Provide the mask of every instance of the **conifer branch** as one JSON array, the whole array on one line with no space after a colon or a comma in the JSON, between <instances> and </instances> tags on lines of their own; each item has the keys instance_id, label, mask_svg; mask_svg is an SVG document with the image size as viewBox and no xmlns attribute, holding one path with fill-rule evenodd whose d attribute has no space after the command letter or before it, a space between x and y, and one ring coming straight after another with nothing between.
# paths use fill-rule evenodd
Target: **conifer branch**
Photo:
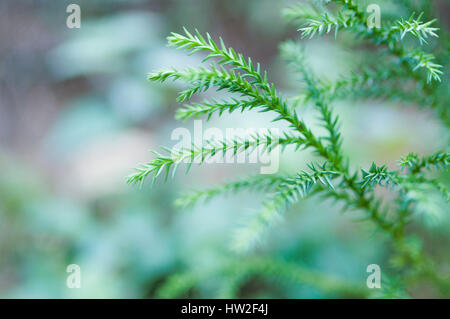
<instances>
[{"instance_id":1,"label":"conifer branch","mask_svg":"<svg viewBox=\"0 0 450 319\"><path fill-rule=\"evenodd\" d=\"M128 177L127 183L132 184L142 184L147 176L153 175L153 181L163 172L166 181L171 170L173 177L179 165L183 163L187 163L187 168L186 173L188 172L192 164L196 162L200 164L217 155L226 156L230 151L234 157L240 153L244 153L248 155L258 149L262 152L270 152L279 145L283 148L290 144L302 145L305 141L302 137L294 136L287 133L280 137L274 135L270 132L265 134L257 133L245 138L236 137L219 141L217 140L205 140L202 145L191 144L193 146L176 149L171 149L164 147L162 148L169 154L166 155L153 151L156 156L155 160L142 164L136 171L136 172Z\"/></svg>"},{"instance_id":2,"label":"conifer branch","mask_svg":"<svg viewBox=\"0 0 450 319\"><path fill-rule=\"evenodd\" d=\"M400 43L406 34L410 34L419 39L420 44L425 43L428 37L438 37L436 33L438 29L430 26L436 21L432 20L424 23L421 21L422 13L416 20L413 15L407 20L401 19L395 22L393 26L384 25L378 28L367 29L365 12L360 10L356 2L344 0L331 0L341 5L351 12L351 22L344 20L349 27L344 27L354 32L359 36L369 39L378 45L386 45L392 54L400 59L400 61L404 61L412 73L418 69L423 68L427 71L427 82L431 82L431 80L441 81L442 70L442 65L433 62L435 59L434 55L426 53L419 49L411 51L407 49ZM321 21L327 21L323 16ZM341 27L345 26L341 23Z\"/></svg>"},{"instance_id":3,"label":"conifer branch","mask_svg":"<svg viewBox=\"0 0 450 319\"><path fill-rule=\"evenodd\" d=\"M301 48L294 43L289 41L281 44L281 52L285 59L302 75L302 79L306 85L307 98L313 100L321 115L322 126L327 130L328 134L324 139L329 141L330 144L328 153L325 156L326 160L331 161L337 169L342 169L343 159L341 148L342 142L341 135L339 132L339 120L338 116L333 115L329 105L330 100L319 82L315 77L311 69L307 67L302 55Z\"/></svg>"},{"instance_id":4,"label":"conifer branch","mask_svg":"<svg viewBox=\"0 0 450 319\"><path fill-rule=\"evenodd\" d=\"M338 172L327 169L327 163L321 165L317 168L314 164L309 164L308 167L311 171L311 173L303 171L297 174L297 176L292 178L286 178L280 181L276 193L265 202L261 211L255 214L241 227L237 229L233 237L232 248L239 252L246 252L258 244L266 231L271 227L277 224L281 219L282 214L289 208L289 206L295 203L301 198L305 197L311 190L314 185L320 184L329 188L334 189L331 180L340 174Z\"/></svg>"},{"instance_id":5,"label":"conifer branch","mask_svg":"<svg viewBox=\"0 0 450 319\"><path fill-rule=\"evenodd\" d=\"M414 17L414 13L408 20L401 19L395 22L395 25L391 27L391 32L400 34L399 35L402 41L406 34L410 34L415 37L419 40L420 44L428 44L427 39L429 37L439 37L435 32L439 30L439 28L431 27L432 24L436 22L436 19L423 23L421 20L423 13L421 13L416 20Z\"/></svg>"},{"instance_id":6,"label":"conifer branch","mask_svg":"<svg viewBox=\"0 0 450 319\"><path fill-rule=\"evenodd\" d=\"M433 167L444 170L447 169L450 164L450 153L448 152L439 151L427 156L425 156L420 158L416 153L410 153L404 157L400 158L399 165L402 167L406 167L411 174L415 174L419 173L422 169L429 169Z\"/></svg>"},{"instance_id":7,"label":"conifer branch","mask_svg":"<svg viewBox=\"0 0 450 319\"><path fill-rule=\"evenodd\" d=\"M191 207L201 201L206 202L217 196L225 194L236 193L240 191L274 191L280 183L284 181L284 177L276 175L253 175L236 181L228 182L210 188L205 190L192 191L180 197L176 200L175 205L181 208L186 208Z\"/></svg>"},{"instance_id":8,"label":"conifer branch","mask_svg":"<svg viewBox=\"0 0 450 319\"><path fill-rule=\"evenodd\" d=\"M221 141L207 141L203 144L176 150L165 149L171 156L156 153L156 159L145 164L129 177L128 183L142 183L146 177L173 174L180 163L187 162L188 168L195 159L199 164L219 154L250 152L258 148L271 152L279 146L295 145L297 149L311 148L326 165L309 164L309 172L301 171L294 177L278 176L255 176L200 191L189 193L177 201L177 206L188 207L202 200L208 200L218 195L249 190L270 192L270 196L264 201L261 211L253 215L236 233L233 239L233 247L240 251L247 251L258 243L268 228L279 221L285 210L304 196L317 194L343 204L343 211L353 210L363 212L363 220L371 221L391 239L394 249L394 260L409 278L421 276L432 278L438 285L442 283L429 257L419 248L411 249L411 237L406 234L406 226L420 213L436 214L437 208L423 192L440 192L448 202L449 194L445 186L437 180L426 177L425 170L431 168L448 169L449 153L442 151L422 157L412 153L400 159L400 170L389 170L386 165L378 166L374 163L367 169L352 171L342 149L342 140L338 116L333 114L332 103L335 99L351 96L363 98L380 97L427 105L435 109L446 123L450 123L448 115L448 92L440 82L444 76L441 65L449 61L449 53L433 55L418 48L409 49L404 41L406 36L416 38L422 46L432 39L442 44L442 38L438 38L435 20L422 21L423 15L412 15L406 20L402 18L390 23L385 23L379 28L366 28L366 14L354 0L334 0L312 5L291 7L284 11L284 17L296 23L304 23L300 29L303 37L314 37L346 29L384 49L392 59L385 63L366 68L333 82L317 77L308 66L298 45L288 42L281 46L281 51L290 64L301 75L302 89L292 107L268 79L267 71L262 72L259 64L226 46L221 38L217 45L208 33L205 38L197 31L193 35L184 28L185 35L174 33L168 38L169 45L195 53L200 51L206 53L205 61L210 61L210 67L189 68L184 70L169 69L149 74L150 81L182 80L190 86L178 96L179 103L187 103L193 96L209 89L224 90L235 95L223 100L212 99L197 103L184 104L176 113L176 119L183 120L204 117L208 120L215 114L221 115L238 111L244 112L254 109L261 112L275 112L274 121L287 121L290 130L277 138L270 133L243 139L238 138ZM319 115L320 123L327 133L319 135L296 113L298 102L313 103ZM382 203L375 191L377 185L394 191L394 200ZM344 10L337 13L329 12L325 5L332 1ZM239 284L239 275L230 284L228 291L233 291ZM187 277L183 289L194 283L197 278ZM418 69L426 69L427 79L422 77Z\"/></svg>"},{"instance_id":9,"label":"conifer branch","mask_svg":"<svg viewBox=\"0 0 450 319\"><path fill-rule=\"evenodd\" d=\"M317 35L317 36L321 36L329 33L334 30L334 37L336 38L340 29L351 27L356 21L351 16L347 16L343 13L339 12L336 17L332 16L328 13L324 13L324 14L318 17L313 18L309 18L306 25L297 30L301 32L302 38L308 38L310 39Z\"/></svg>"},{"instance_id":10,"label":"conifer branch","mask_svg":"<svg viewBox=\"0 0 450 319\"><path fill-rule=\"evenodd\" d=\"M151 81L163 82L170 78L181 79L194 83L191 88L181 93L178 100L183 101L187 100L194 94L214 86L220 90L225 89L233 93L238 93L251 99L242 101L238 106L242 109L258 107L261 112L273 111L279 114L273 121L285 120L289 123L291 128L302 134L304 138L304 147L312 147L316 153L326 158L330 156L328 151L322 143L298 116L295 110L289 110L286 102L277 91L273 83L268 82L267 72L261 75L259 62L255 67L251 59L245 59L242 54L238 54L232 49L226 47L222 39L220 39L220 48L208 34L206 39L197 31L195 37L185 29L186 36L174 33L168 39L170 45L189 50L192 53L200 51L210 52L204 61L214 58L219 58L218 64L222 65L219 69L212 64L211 69L200 68L181 71L174 69L161 71L148 75ZM188 105L178 113L178 118L187 118L195 115L195 110L199 111L197 115L204 114L211 116L211 111L236 109L236 101L227 108L224 104L212 105L206 102L199 105ZM234 68L229 71L225 69L223 65L230 65ZM242 74L237 72L241 70Z\"/></svg>"}]
</instances>

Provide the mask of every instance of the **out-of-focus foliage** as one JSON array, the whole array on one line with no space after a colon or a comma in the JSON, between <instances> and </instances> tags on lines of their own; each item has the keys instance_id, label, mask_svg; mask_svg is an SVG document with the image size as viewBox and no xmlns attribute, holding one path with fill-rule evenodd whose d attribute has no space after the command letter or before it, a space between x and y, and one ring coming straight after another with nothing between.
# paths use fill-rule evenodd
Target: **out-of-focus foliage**
<instances>
[{"instance_id":1,"label":"out-of-focus foliage","mask_svg":"<svg viewBox=\"0 0 450 319\"><path fill-rule=\"evenodd\" d=\"M386 274L408 261L401 258L390 260L388 240L365 224L355 224L349 216L339 214L341 206L328 201L306 199L294 205L255 252L247 256L237 255L230 251L233 230L251 217L260 204L259 194L240 191L233 195L189 193L175 206L175 199L189 186L198 189L239 178L245 172L258 173L257 165L211 165L204 170L193 166L189 175L179 174L167 184L139 190L126 186L124 178L136 162L152 159L149 150L174 142L168 139L173 128L182 125L174 121L177 92L186 88L176 83L168 85L150 84L146 81L146 72L169 65L180 69L201 63L201 56L189 56L166 47L166 35L173 31L181 33L183 26L221 35L229 45L261 62L261 68L270 70L273 80L292 104L298 103L306 123L316 116L310 106L301 106L306 97L298 90L296 76L279 58L278 43L288 37L301 37L280 17L281 8L298 3L266 0L196 1L169 0L131 1L78 1L82 11L82 29L66 29L66 7L71 1L8 1L0 3L0 259L0 297L8 297L269 297L366 297L371 293L365 286L367 264L378 263ZM403 158L401 163L413 171L423 164L422 155L447 146L446 134L441 121L425 108L415 107L420 94L408 104L380 99L382 89L374 91L371 101L336 102L345 138L343 148L359 167L370 167L372 160L378 164L391 163L411 152L420 153ZM334 79L358 69L371 56L361 51L361 43L339 30L338 43L331 37L309 40L304 51L315 73ZM417 237L400 249L415 251L422 246L433 252L433 258L443 274L448 274L449 218L432 189L410 189L407 196L416 201L428 200L433 208L433 216L416 211L428 222L411 225ZM204 127L271 127L271 116L250 111L245 119L232 115L220 120L214 115ZM286 173L294 172L300 162L310 162L315 156L287 147L281 164ZM442 296L429 282L416 282L407 292L412 297ZM82 289L68 289L66 267L73 263L81 266ZM384 275L383 291L378 296L402 296L403 286ZM410 9L380 1L384 16L407 16ZM372 89L368 80L347 78L339 86L359 85L362 92ZM205 205L187 209L193 198L209 199ZM441 176L439 182L445 186L448 176ZM231 185L226 189L231 193L240 186ZM375 192L386 193L376 186ZM180 118L190 117L186 111Z\"/></svg>"}]
</instances>

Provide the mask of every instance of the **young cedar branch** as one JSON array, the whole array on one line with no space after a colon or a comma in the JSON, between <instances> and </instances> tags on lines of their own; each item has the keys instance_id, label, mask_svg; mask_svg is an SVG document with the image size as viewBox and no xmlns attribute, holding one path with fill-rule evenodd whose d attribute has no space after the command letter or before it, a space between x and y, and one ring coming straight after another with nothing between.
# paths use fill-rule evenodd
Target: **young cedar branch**
<instances>
[{"instance_id":1,"label":"young cedar branch","mask_svg":"<svg viewBox=\"0 0 450 319\"><path fill-rule=\"evenodd\" d=\"M331 0L334 2L343 6L344 11L340 11L334 16L328 12L321 14L320 13L315 17L308 16L303 25L299 30L304 38L318 36L329 33L334 29L335 38L339 30L345 29L355 33L359 36L364 37L372 41L378 45L386 45L394 56L400 59L412 72L422 68L427 71L427 83L433 80L441 82L442 70L442 65L434 62L435 56L425 52L420 49L408 50L402 43L405 36L409 34L418 39L421 44L427 44L427 39L439 36L435 33L440 29L432 26L437 21L434 19L426 22L422 22L423 13L416 18L412 15L406 20L402 18L390 25L384 24L379 27L374 27L368 30L367 25L368 16L358 6L357 2L344 0ZM292 12L290 16L296 16Z\"/></svg>"},{"instance_id":2,"label":"young cedar branch","mask_svg":"<svg viewBox=\"0 0 450 319\"><path fill-rule=\"evenodd\" d=\"M261 152L270 152L279 145L284 149L288 145L294 144L299 148L304 142L304 138L287 133L281 136L276 136L269 131L265 134L257 133L245 138L236 137L219 141L220 140L209 140L203 141L201 145L192 144L191 147L177 148L171 149L164 147L163 149L169 154L165 155L153 151L157 158L149 162L142 164L141 167L136 169L136 172L128 177L128 184L142 184L147 176L152 175L154 181L163 172L166 181L171 170L173 176L177 170L178 166L183 163L187 163L186 174L194 162L200 164L217 155L225 157L230 152L234 156L240 153L244 153L248 155L257 150Z\"/></svg>"},{"instance_id":3,"label":"young cedar branch","mask_svg":"<svg viewBox=\"0 0 450 319\"><path fill-rule=\"evenodd\" d=\"M249 152L261 147L269 152L278 146L295 145L297 149L310 148L324 164L309 164L309 172L301 171L294 177L279 175L250 177L204 190L189 193L177 201L178 207L188 207L222 194L253 190L269 193L261 210L248 218L234 234L232 245L237 251L247 251L257 244L270 226L277 223L287 207L307 195L319 195L341 204L343 211L358 211L363 214L361 220L370 221L390 239L394 250L392 263L401 270L404 278L416 278L423 276L431 278L441 287L448 287L448 283L439 276L429 256L416 244L412 245L415 239L407 233L406 227L418 214L434 216L439 208L430 200L436 193L442 195L448 202L449 194L444 184L426 173L432 167L442 170L448 169L449 153L445 150L421 157L412 152L399 160L400 170L389 170L387 165L378 166L374 162L368 169L352 170L349 159L343 152L339 118L334 112L332 102L339 97L358 96L362 98L385 97L402 101L410 101L433 108L448 124L448 92L440 82L443 76L441 61L445 62L448 58L406 46L405 40L407 36L418 39L419 45L426 45L431 39L439 41L434 18L424 22L422 14L385 23L379 28L366 28L367 15L354 0L333 0L314 4L293 6L284 11L284 17L301 25L300 31L303 38L316 36L345 29L383 48L392 59L374 66L365 67L333 82L316 76L308 66L303 52L297 43L289 41L281 45L282 55L299 74L303 85L298 101L313 104L325 133L321 136L315 133L268 79L267 72L261 70L260 64L228 47L220 37L218 45L208 33L204 38L198 31L191 33L184 28L184 34L173 33L168 38L169 45L193 53L202 52L206 55L203 62L209 62L210 66L183 69L166 69L149 74L149 81L164 82L170 79L185 81L189 87L180 92L177 101L185 104L176 111L176 119L185 120L203 117L209 120L215 113L219 116L237 111L244 112L251 110L275 113L274 121L287 121L289 130L279 137L269 134L219 141L205 141L204 146L198 145L175 150L165 149L170 155L156 153L156 159L144 164L128 179L128 183L142 183L146 177L173 174L181 163L187 162L187 171L193 162L201 163L219 154ZM212 99L194 103L189 102L193 96L212 88L232 93L228 99ZM383 186L392 192L394 199L386 203L379 199L375 189ZM325 5L330 2L335 2L342 11L334 12ZM417 72L419 68L427 71L426 80ZM185 288L194 283L195 278L189 276Z\"/></svg>"}]
</instances>

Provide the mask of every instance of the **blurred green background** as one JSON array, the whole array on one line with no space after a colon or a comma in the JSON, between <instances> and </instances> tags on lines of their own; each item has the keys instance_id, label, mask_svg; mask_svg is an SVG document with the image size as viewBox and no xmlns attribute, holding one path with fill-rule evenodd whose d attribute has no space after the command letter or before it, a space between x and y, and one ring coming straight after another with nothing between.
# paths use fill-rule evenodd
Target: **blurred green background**
<instances>
[{"instance_id":1,"label":"blurred green background","mask_svg":"<svg viewBox=\"0 0 450 319\"><path fill-rule=\"evenodd\" d=\"M230 238L241 219L259 207L263 195L242 194L218 198L190 210L179 210L173 205L175 198L190 188L200 188L251 172L258 173L259 165L207 165L193 168L189 175L177 174L173 180L140 189L125 184L126 177L138 163L151 159L150 149L174 145L169 136L176 127L192 128L192 123L179 123L172 118L177 107L175 99L179 84L158 85L147 83L147 72L164 67L198 65L202 59L167 47L165 37L172 31L180 32L183 26L223 37L227 44L262 64L276 84L288 95L296 95L296 76L278 56L278 43L286 38L299 38L295 26L286 24L281 17L281 9L293 1L254 0L225 0L75 1L81 7L81 29L66 28L66 6L74 1L7 1L0 2L0 298L154 298L160 286L172 275L188 271L211 273L188 295L196 297L216 297L229 279L218 270L224 261L263 257L300 264L365 286L367 265L377 262L387 274L391 270L384 238L367 224L353 222L355 214L341 214L333 204L312 199L303 200L289 211L284 222L272 230L264 244L248 256L236 256L229 248ZM447 134L433 113L413 107L373 100L367 103L342 101L334 106L342 119L345 149L357 165L367 166L372 160L395 168L397 159L411 151L427 154L447 145ZM331 78L350 71L362 57L360 52L326 38L304 42L314 71ZM236 293L236 297L302 298L343 297L300 282L287 282L280 278L268 281L257 276L247 278ZM449 221L447 212L437 209L438 221L416 225L416 230L448 273ZM272 127L270 115L252 113L244 117L237 115L214 118L203 127ZM282 171L290 172L303 167L310 154L289 152L281 158ZM68 264L77 264L81 267L82 289L69 289L66 285ZM415 297L434 297L436 292L424 283L412 291ZM307 108L303 110L304 118L315 121L313 111Z\"/></svg>"}]
</instances>

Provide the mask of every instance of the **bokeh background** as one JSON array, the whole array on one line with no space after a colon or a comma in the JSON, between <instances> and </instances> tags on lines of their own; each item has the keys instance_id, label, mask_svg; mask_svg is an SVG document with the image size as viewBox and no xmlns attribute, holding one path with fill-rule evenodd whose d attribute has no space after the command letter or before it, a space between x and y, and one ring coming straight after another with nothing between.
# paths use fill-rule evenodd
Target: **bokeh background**
<instances>
[{"instance_id":1,"label":"bokeh background","mask_svg":"<svg viewBox=\"0 0 450 319\"><path fill-rule=\"evenodd\" d=\"M164 67L198 65L202 56L189 56L166 46L166 36L172 31L181 32L183 26L223 37L227 44L262 64L276 84L288 95L296 95L296 76L279 58L278 45L283 39L300 37L295 28L281 19L281 9L293 1L253 0L144 0L121 1L79 0L82 28L68 30L66 6L74 1L5 0L0 2L0 298L153 298L170 276L191 271L208 274L188 296L216 297L227 279L218 269L224 260L245 260L249 256L238 256L229 249L230 238L242 219L260 206L264 194L243 194L221 197L187 211L174 207L174 200L187 189L204 187L260 170L258 164L208 165L193 168L189 175L178 173L172 181L139 188L126 185L126 177L138 163L152 159L151 149L174 145L169 136L176 127L192 128L192 123L180 123L172 119L177 106L175 99L181 84L156 85L147 82L146 73ZM250 254L305 265L313 269L365 286L367 264L378 263L386 272L390 272L385 239L367 224L354 222L355 214L339 214L339 208L331 203L306 198L290 209L284 222L273 229L264 243ZM448 140L444 129L433 113L414 107L374 100L367 102L339 102L334 106L341 117L346 151L357 165L367 166L373 161L395 168L397 159L411 151L427 154L446 146ZM326 37L318 40L304 41L310 62L316 72L331 79L350 71L362 57L362 52ZM304 283L248 277L236 293L236 297L342 297ZM447 275L450 245L448 207L436 205L437 220L425 221L416 227ZM244 117L239 115L215 117L203 127L272 127L270 115L251 113ZM312 154L289 151L281 159L282 172L301 169ZM79 264L82 272L82 289L69 289L66 285L68 264ZM411 292L416 298L437 296L432 288L423 283ZM448 2L440 1L442 20L448 14ZM304 108L305 119L316 121L312 109Z\"/></svg>"}]
</instances>

